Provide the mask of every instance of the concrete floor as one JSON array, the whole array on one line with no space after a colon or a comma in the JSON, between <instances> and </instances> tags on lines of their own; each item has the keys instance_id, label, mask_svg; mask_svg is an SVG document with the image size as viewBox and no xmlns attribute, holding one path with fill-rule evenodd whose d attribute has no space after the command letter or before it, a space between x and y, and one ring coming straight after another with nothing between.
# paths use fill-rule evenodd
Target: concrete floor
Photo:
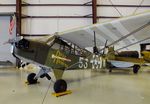
<instances>
[{"instance_id":1,"label":"concrete floor","mask_svg":"<svg viewBox=\"0 0 150 104\"><path fill-rule=\"evenodd\" d=\"M72 90L73 94L63 96L58 98L51 95L53 91L53 83L45 79L39 79L40 83L35 85L26 85L25 82L27 74L27 72L11 68L6 68L8 69L0 69L0 104L150 104L150 67L136 75L133 74L132 71L113 71L113 72L109 74L108 72L97 72L89 70L84 70L66 71L63 78L68 82L68 90ZM43 103L43 100L49 85L50 83L50 89L49 89L45 99Z\"/></svg>"}]
</instances>

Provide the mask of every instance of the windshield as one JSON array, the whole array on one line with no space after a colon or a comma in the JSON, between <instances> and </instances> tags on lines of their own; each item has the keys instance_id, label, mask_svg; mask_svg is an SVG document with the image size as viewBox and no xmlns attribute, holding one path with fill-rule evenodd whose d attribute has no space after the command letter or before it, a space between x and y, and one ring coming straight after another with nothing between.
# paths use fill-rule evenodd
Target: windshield
<instances>
[{"instance_id":1,"label":"windshield","mask_svg":"<svg viewBox=\"0 0 150 104\"><path fill-rule=\"evenodd\" d=\"M62 51L66 53L67 54L69 54L81 56L86 56L89 52L84 49L83 49L72 43L65 40L59 38L55 38L55 39L51 47L53 49L61 50Z\"/></svg>"}]
</instances>

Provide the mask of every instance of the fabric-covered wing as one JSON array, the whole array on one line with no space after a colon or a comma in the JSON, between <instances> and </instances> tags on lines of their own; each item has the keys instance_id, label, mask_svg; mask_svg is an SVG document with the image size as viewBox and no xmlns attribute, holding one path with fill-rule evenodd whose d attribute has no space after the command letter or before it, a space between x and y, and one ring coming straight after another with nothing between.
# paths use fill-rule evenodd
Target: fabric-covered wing
<instances>
[{"instance_id":1,"label":"fabric-covered wing","mask_svg":"<svg viewBox=\"0 0 150 104\"><path fill-rule=\"evenodd\" d=\"M117 45L125 46L136 42L143 39L150 37L150 12L145 13L127 17L116 19L117 20L102 23L98 23L90 26L74 29L71 29L73 30L58 33L58 36L71 42L81 47L81 48L92 47L94 46L94 30L96 33L97 46L104 46L106 40L108 40L108 45L112 44L113 43L121 38L123 39L122 40L122 41L117 42ZM145 24L149 24L147 25L139 31L137 33L137 31L133 34L129 36L124 39L123 38L124 37L128 35L134 31L145 25Z\"/></svg>"}]
</instances>

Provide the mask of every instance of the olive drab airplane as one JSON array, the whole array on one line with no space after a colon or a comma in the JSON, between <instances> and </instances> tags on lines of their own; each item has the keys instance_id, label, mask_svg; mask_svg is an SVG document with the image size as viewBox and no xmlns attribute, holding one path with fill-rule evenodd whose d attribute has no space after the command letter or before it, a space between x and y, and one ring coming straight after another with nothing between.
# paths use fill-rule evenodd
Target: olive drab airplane
<instances>
[{"instance_id":1,"label":"olive drab airplane","mask_svg":"<svg viewBox=\"0 0 150 104\"><path fill-rule=\"evenodd\" d=\"M144 40L150 39L150 11L145 13L139 14L126 17L117 19L116 20L102 23L98 23L93 25L88 26L74 29L67 31L61 32L38 39L31 39L27 38L19 39L19 37L16 39L11 39L7 42L13 44L13 55L18 58L26 62L33 63L41 67L40 71L36 74L34 73L28 74L27 81L31 84L37 83L38 78L42 78L45 77L50 80L52 78L48 74L48 72L53 71L56 78L56 82L54 84L54 89L55 93L67 91L67 85L66 81L62 79L63 71L70 69L82 69L86 68L99 69L108 66L111 68L110 66L117 67L133 67L135 73L137 72L141 64L147 60L137 61L138 57L133 61L131 57L130 61L123 57L123 59L114 55L114 49L108 48L114 46L118 48L116 50L122 49L120 48L128 46L135 44ZM93 47L94 52L87 51L87 47ZM105 52L106 48L110 49L106 55ZM101 46L101 49L96 48Z\"/></svg>"}]
</instances>

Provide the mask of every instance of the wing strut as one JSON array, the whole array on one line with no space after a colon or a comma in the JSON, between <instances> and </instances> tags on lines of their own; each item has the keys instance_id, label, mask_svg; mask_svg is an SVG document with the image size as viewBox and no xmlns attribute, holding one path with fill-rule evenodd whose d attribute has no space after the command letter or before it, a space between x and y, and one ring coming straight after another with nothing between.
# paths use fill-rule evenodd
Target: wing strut
<instances>
[{"instance_id":1,"label":"wing strut","mask_svg":"<svg viewBox=\"0 0 150 104\"><path fill-rule=\"evenodd\" d=\"M124 36L110 44L106 46L107 48L108 47L117 43L122 40L123 40L128 37L135 33L136 33L150 25L150 20L149 22L136 29L128 34ZM104 50L105 47L101 49L100 51Z\"/></svg>"},{"instance_id":2,"label":"wing strut","mask_svg":"<svg viewBox=\"0 0 150 104\"><path fill-rule=\"evenodd\" d=\"M95 31L93 31L94 33L94 42L93 53L98 54L99 53L96 43L96 36Z\"/></svg>"},{"instance_id":3,"label":"wing strut","mask_svg":"<svg viewBox=\"0 0 150 104\"><path fill-rule=\"evenodd\" d=\"M131 46L142 42L150 39L150 37L148 37L146 38L141 40L128 45L123 47L116 50L114 51L118 51Z\"/></svg>"},{"instance_id":4,"label":"wing strut","mask_svg":"<svg viewBox=\"0 0 150 104\"><path fill-rule=\"evenodd\" d=\"M109 40L106 40L105 45L103 49L104 49L103 52L103 56L105 54L105 50L107 47L107 41Z\"/></svg>"}]
</instances>

